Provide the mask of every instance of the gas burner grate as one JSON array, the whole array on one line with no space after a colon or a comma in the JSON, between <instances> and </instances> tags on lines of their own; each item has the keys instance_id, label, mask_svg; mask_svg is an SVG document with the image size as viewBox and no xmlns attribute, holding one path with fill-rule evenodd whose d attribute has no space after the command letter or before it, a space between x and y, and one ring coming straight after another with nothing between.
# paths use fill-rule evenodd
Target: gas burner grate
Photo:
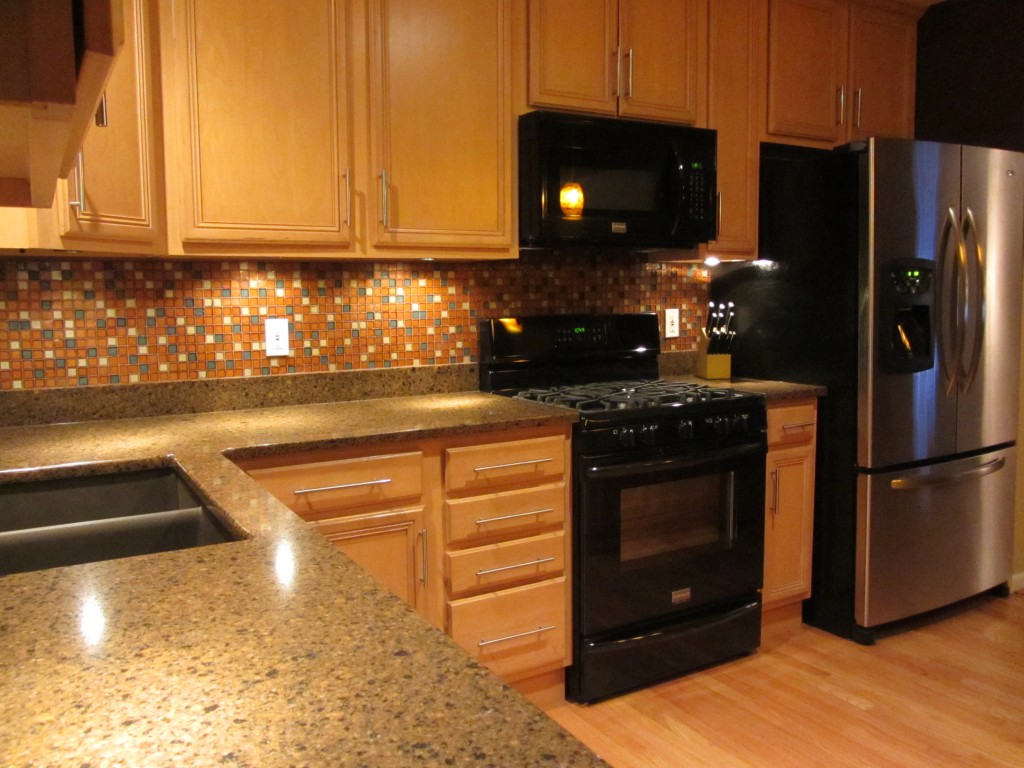
<instances>
[{"instance_id":1,"label":"gas burner grate","mask_svg":"<svg viewBox=\"0 0 1024 768\"><path fill-rule=\"evenodd\" d=\"M600 382L560 387L534 388L521 391L516 394L518 398L571 408L586 413L664 407L677 407L692 404L732 398L740 395L733 390L713 387L702 384L662 380L630 380L626 381Z\"/></svg>"}]
</instances>

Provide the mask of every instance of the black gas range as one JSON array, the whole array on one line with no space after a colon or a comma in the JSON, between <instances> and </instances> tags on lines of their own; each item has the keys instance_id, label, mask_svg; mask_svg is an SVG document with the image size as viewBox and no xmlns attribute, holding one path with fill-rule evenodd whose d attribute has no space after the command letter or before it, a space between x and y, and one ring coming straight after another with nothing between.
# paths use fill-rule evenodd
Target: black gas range
<instances>
[{"instance_id":1,"label":"black gas range","mask_svg":"<svg viewBox=\"0 0 1024 768\"><path fill-rule=\"evenodd\" d=\"M577 701L594 701L746 653L760 642L760 588L762 584L766 427L765 403L762 395L717 386L658 378L660 342L655 314L532 316L489 320L481 323L480 389L578 411L573 437L574 662L566 676L566 696Z\"/></svg>"}]
</instances>

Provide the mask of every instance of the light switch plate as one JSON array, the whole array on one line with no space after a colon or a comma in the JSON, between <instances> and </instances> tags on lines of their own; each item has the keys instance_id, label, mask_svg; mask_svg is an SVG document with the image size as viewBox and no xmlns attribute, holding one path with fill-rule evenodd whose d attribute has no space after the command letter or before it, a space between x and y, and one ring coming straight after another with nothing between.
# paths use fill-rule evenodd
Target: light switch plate
<instances>
[{"instance_id":1,"label":"light switch plate","mask_svg":"<svg viewBox=\"0 0 1024 768\"><path fill-rule=\"evenodd\" d=\"M665 338L678 338L680 333L680 312L678 308L670 308L665 310Z\"/></svg>"},{"instance_id":2,"label":"light switch plate","mask_svg":"<svg viewBox=\"0 0 1024 768\"><path fill-rule=\"evenodd\" d=\"M265 348L267 357L281 356L285 356L289 354L289 339L288 318L272 317L265 320Z\"/></svg>"}]
</instances>

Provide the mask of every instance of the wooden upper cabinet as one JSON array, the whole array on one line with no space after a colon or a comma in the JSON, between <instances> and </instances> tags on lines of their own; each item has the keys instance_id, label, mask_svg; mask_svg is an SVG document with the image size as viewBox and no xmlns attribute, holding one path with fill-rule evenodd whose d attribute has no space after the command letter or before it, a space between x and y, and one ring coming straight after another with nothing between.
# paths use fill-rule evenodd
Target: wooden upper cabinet
<instances>
[{"instance_id":1,"label":"wooden upper cabinet","mask_svg":"<svg viewBox=\"0 0 1024 768\"><path fill-rule=\"evenodd\" d=\"M372 0L370 22L370 180L366 190L372 245L380 249L395 246L482 249L493 248L506 257L513 240L512 175L514 147L511 66L511 0Z\"/></svg>"},{"instance_id":2,"label":"wooden upper cabinet","mask_svg":"<svg viewBox=\"0 0 1024 768\"><path fill-rule=\"evenodd\" d=\"M717 130L718 226L716 240L703 247L705 253L732 259L752 256L757 251L758 229L758 165L761 130L758 118L758 53L760 49L757 33L757 0L714 0L709 7L709 48L708 127Z\"/></svg>"},{"instance_id":3,"label":"wooden upper cabinet","mask_svg":"<svg viewBox=\"0 0 1024 768\"><path fill-rule=\"evenodd\" d=\"M67 183L59 186L55 203L59 232L63 245L70 247L88 247L88 242L101 241L111 250L126 250L133 253L156 253L166 246L163 173L155 58L154 21L143 0L124 0L125 22L125 41L106 86L95 124L90 128L82 148L79 163L69 176Z\"/></svg>"},{"instance_id":4,"label":"wooden upper cabinet","mask_svg":"<svg viewBox=\"0 0 1024 768\"><path fill-rule=\"evenodd\" d=\"M891 12L878 8L854 5L851 9L849 74L852 99L849 138L853 140L874 136L913 137L916 69L916 16Z\"/></svg>"},{"instance_id":5,"label":"wooden upper cabinet","mask_svg":"<svg viewBox=\"0 0 1024 768\"><path fill-rule=\"evenodd\" d=\"M530 0L528 21L529 101L532 106L573 109L614 116L618 110L617 88L618 68L618 0Z\"/></svg>"},{"instance_id":6,"label":"wooden upper cabinet","mask_svg":"<svg viewBox=\"0 0 1024 768\"><path fill-rule=\"evenodd\" d=\"M343 0L311 0L301 3L254 0L242 3L225 0L185 0L163 10L169 17L163 34L170 77L165 95L174 104L167 123L167 139L175 165L167 170L181 178L176 222L182 243L213 241L280 243L343 244L349 240L347 182L350 171L346 90L345 30L346 4Z\"/></svg>"},{"instance_id":7,"label":"wooden upper cabinet","mask_svg":"<svg viewBox=\"0 0 1024 768\"><path fill-rule=\"evenodd\" d=\"M913 132L913 112L916 47L916 23L919 12L909 8L904 12L843 0L768 0L767 33L767 140L786 136L811 145L829 146L873 135L911 136Z\"/></svg>"},{"instance_id":8,"label":"wooden upper cabinet","mask_svg":"<svg viewBox=\"0 0 1024 768\"><path fill-rule=\"evenodd\" d=\"M530 0L528 25L529 53L529 104L536 107L548 107L692 124L704 122L706 113L707 37L708 0Z\"/></svg>"},{"instance_id":9,"label":"wooden upper cabinet","mask_svg":"<svg viewBox=\"0 0 1024 768\"><path fill-rule=\"evenodd\" d=\"M768 67L767 132L771 134L814 140L829 144L841 142L843 102L846 96L848 33L848 6L838 0L769 0L768 35Z\"/></svg>"}]
</instances>

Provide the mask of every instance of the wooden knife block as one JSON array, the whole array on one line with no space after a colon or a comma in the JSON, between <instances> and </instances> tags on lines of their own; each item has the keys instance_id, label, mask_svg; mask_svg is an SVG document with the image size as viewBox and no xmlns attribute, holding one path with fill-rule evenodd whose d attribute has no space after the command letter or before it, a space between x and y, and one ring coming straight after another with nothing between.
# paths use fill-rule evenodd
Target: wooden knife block
<instances>
[{"instance_id":1,"label":"wooden knife block","mask_svg":"<svg viewBox=\"0 0 1024 768\"><path fill-rule=\"evenodd\" d=\"M707 379L727 379L731 377L731 354L708 354L710 340L706 332L702 328L700 337L698 340L696 373L699 377Z\"/></svg>"}]
</instances>

